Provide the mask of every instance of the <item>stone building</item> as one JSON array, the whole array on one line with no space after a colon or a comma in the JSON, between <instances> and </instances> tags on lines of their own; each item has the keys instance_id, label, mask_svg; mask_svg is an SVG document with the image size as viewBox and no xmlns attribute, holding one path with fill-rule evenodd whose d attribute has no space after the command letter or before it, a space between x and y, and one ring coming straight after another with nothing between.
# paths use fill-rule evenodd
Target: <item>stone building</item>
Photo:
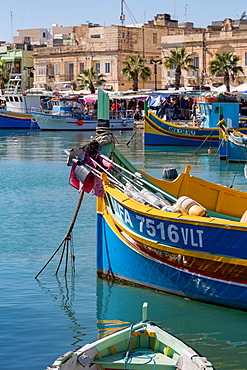
<instances>
[{"instance_id":1,"label":"stone building","mask_svg":"<svg viewBox=\"0 0 247 370\"><path fill-rule=\"evenodd\" d=\"M88 24L75 26L73 30L73 45L68 45L34 49L34 56L35 78L34 85L37 87L49 86L53 89L59 88L75 82L80 71L84 69L88 69L92 67L100 73L105 75L106 83L104 87L106 90L123 91L132 89L132 81L121 77L121 73L123 66L123 61L126 61L130 55L137 55L139 52L148 65L151 60L161 60L161 38L165 35L177 35L183 32L184 26L180 29L176 20L172 20L169 14L158 14L154 20L150 21L146 24L141 24L125 26L110 26L104 27L97 25ZM152 71L152 75L151 79L144 82L139 80L139 89L154 89L154 87L159 89L164 87L161 75L162 66L150 65ZM193 29L193 32L198 32L202 29Z\"/></svg>"},{"instance_id":2,"label":"stone building","mask_svg":"<svg viewBox=\"0 0 247 370\"><path fill-rule=\"evenodd\" d=\"M145 82L139 80L139 89L165 89L175 84L175 70L166 70L160 61L170 54L170 50L185 46L187 53L193 54L195 71L182 71L181 86L189 86L210 84L217 86L223 83L223 76L211 76L209 72L209 64L215 57L215 53L231 52L241 58L239 64L243 67L245 75L236 76L235 86L245 82L247 73L247 19L232 20L228 18L222 21L213 22L205 28L195 28L192 22L178 24L177 20L172 20L169 14L157 14L154 19L144 24L121 26L114 25L104 27L97 24L89 24L66 27L59 26L55 24L49 29L19 30L19 35L14 38L16 48L21 43L23 50L33 50L34 82L34 87L49 87L53 89L59 89L76 84L77 77L81 70L93 67L105 76L106 83L104 89L111 91L124 91L132 89L132 81L128 81L127 77L122 78L121 73L124 61L128 61L128 56L140 54L146 61L152 72L151 78ZM150 64L150 60L156 63Z\"/></svg>"},{"instance_id":3,"label":"stone building","mask_svg":"<svg viewBox=\"0 0 247 370\"><path fill-rule=\"evenodd\" d=\"M230 52L241 58L238 64L244 69L244 74L239 74L231 84L239 85L246 81L247 71L247 20L244 19L234 20L228 18L223 21L218 22L214 22L205 29L198 32L193 32L189 29L185 28L183 34L171 35L166 35L162 36L161 46L162 50L162 58L170 55L170 50L176 47L180 48L185 45L186 49L186 53L193 54L194 62L194 66L198 69L194 71L183 71L182 73L181 86L190 86L197 85L201 86L207 84L217 86L221 85L223 82L223 76L211 76L209 72L209 65L210 61L214 60L216 53ZM164 81L164 85L172 85L175 80L174 70L168 70L162 69L162 80Z\"/></svg>"},{"instance_id":4,"label":"stone building","mask_svg":"<svg viewBox=\"0 0 247 370\"><path fill-rule=\"evenodd\" d=\"M68 45L72 45L74 38L74 26L62 27L64 26L58 26L57 24L53 24L51 28L48 29L44 28L30 29L26 29L18 30L19 35L13 37L13 43L16 45L26 45L31 50L35 46L52 46L61 45L59 46Z\"/></svg>"}]
</instances>

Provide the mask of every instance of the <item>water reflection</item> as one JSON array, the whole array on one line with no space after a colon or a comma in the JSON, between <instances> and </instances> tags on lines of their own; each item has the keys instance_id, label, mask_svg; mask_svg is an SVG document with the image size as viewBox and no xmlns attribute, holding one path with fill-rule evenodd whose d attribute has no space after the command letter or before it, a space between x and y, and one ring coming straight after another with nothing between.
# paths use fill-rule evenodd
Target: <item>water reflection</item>
<instances>
[{"instance_id":1,"label":"water reflection","mask_svg":"<svg viewBox=\"0 0 247 370\"><path fill-rule=\"evenodd\" d=\"M172 296L168 294L160 293L147 289L121 285L97 279L97 308L98 328L102 331L102 323L104 323L105 330L109 329L108 323L116 323L115 329L120 328L125 322L133 323L141 320L142 309L142 305L145 301L149 303L148 318L189 344L205 356L212 362L216 369L235 369L242 370L246 369L246 365L247 343L244 328L246 324L246 313L239 311L228 309L177 297Z\"/></svg>"},{"instance_id":2,"label":"water reflection","mask_svg":"<svg viewBox=\"0 0 247 370\"><path fill-rule=\"evenodd\" d=\"M58 276L54 276L57 282L57 290L55 286L52 289L50 284L46 282L46 283L42 282L38 279L36 279L41 289L47 294L51 296L53 302L57 303L59 307L63 310L65 315L71 320L72 326L71 328L74 333L73 338L76 340L70 344L76 349L80 347L84 336L85 336L85 327L82 326L77 316L78 314L75 310L73 306L75 297L75 278L73 274L69 278L65 276L62 281Z\"/></svg>"}]
</instances>

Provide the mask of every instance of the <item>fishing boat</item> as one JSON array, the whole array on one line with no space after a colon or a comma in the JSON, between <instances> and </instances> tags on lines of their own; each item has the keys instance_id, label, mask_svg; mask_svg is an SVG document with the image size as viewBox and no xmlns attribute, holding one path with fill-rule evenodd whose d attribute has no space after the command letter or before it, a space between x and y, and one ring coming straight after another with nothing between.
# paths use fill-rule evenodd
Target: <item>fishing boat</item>
<instances>
[{"instance_id":1,"label":"fishing boat","mask_svg":"<svg viewBox=\"0 0 247 370\"><path fill-rule=\"evenodd\" d=\"M220 130L219 135L220 133L219 140L219 156L221 160L225 160L229 162L243 163L247 163L247 135L242 133L235 128L233 129L229 129L225 126L223 122L219 126Z\"/></svg>"},{"instance_id":2,"label":"fishing boat","mask_svg":"<svg viewBox=\"0 0 247 370\"><path fill-rule=\"evenodd\" d=\"M217 123L223 119L227 119L228 123L228 126L239 128L241 132L247 132L245 128L240 128L241 122L240 124L239 112L240 106L237 101L217 101L217 98L211 101L208 97L207 101L198 102L200 113L198 119L193 121L182 121L178 123L176 121L168 122L162 118L158 117L152 110L146 110L144 125L144 141L145 149L152 150L162 149L166 146L185 146L208 147L215 147L219 145L219 131Z\"/></svg>"},{"instance_id":3,"label":"fishing boat","mask_svg":"<svg viewBox=\"0 0 247 370\"><path fill-rule=\"evenodd\" d=\"M116 152L112 146L108 155L103 154L103 148L109 144L102 145L102 135L83 148L68 152L68 164L72 166L70 184L76 188L88 192L93 191L97 197L97 274L105 278L146 287L209 303L246 310L247 306L247 251L245 247L247 226L246 211L238 219L216 213L218 205L222 212L227 210L220 207L225 194L220 192L224 187L216 186L209 182L204 182L204 188L200 188L201 196L201 203L183 194L177 198L163 190L161 181L152 182L152 178L144 176L140 172L136 173L134 169L122 155L122 162L125 166L119 166L116 160ZM226 192L233 208L238 201L236 193ZM213 190L214 197L208 201L206 185ZM212 205L206 209L206 202Z\"/></svg>"},{"instance_id":4,"label":"fishing boat","mask_svg":"<svg viewBox=\"0 0 247 370\"><path fill-rule=\"evenodd\" d=\"M55 369L68 370L78 370L83 367L85 370L116 369L136 369L140 366L145 370L158 368L180 370L200 370L198 369L211 370L215 369L212 364L191 347L153 322L147 320L147 312L148 304L145 302L142 309L142 321L108 335L84 346L76 351L70 351L61 356L54 362L52 366L48 366L47 370Z\"/></svg>"},{"instance_id":5,"label":"fishing boat","mask_svg":"<svg viewBox=\"0 0 247 370\"><path fill-rule=\"evenodd\" d=\"M41 130L46 131L89 131L93 130L95 131L98 125L98 111L93 110L86 113L80 109L82 98L75 96L69 97L56 97L51 99L52 107L50 111L45 110L43 111L33 111L32 113ZM128 112L117 116L116 112L112 112L108 118L109 123L108 127L112 130L132 130L134 125L134 112Z\"/></svg>"},{"instance_id":6,"label":"fishing boat","mask_svg":"<svg viewBox=\"0 0 247 370\"><path fill-rule=\"evenodd\" d=\"M25 92L21 90L21 74L14 74L9 80L8 85L4 93L5 94L0 95L0 100L5 101L5 106L0 109L0 129L23 129L38 128L37 124L34 120L34 118L31 112L35 107L39 109L40 105L41 99L45 99L48 93L49 92L33 92L27 91Z\"/></svg>"}]
</instances>

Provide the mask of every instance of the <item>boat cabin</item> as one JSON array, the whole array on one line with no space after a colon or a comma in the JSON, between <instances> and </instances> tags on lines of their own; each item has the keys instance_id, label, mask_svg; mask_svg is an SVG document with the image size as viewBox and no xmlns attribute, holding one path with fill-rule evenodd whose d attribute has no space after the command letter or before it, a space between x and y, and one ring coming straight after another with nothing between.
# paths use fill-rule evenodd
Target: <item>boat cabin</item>
<instances>
[{"instance_id":1,"label":"boat cabin","mask_svg":"<svg viewBox=\"0 0 247 370\"><path fill-rule=\"evenodd\" d=\"M221 102L217 101L213 102L199 102L200 126L203 127L216 127L220 119L225 118L227 122L228 127L239 127L239 118L240 104L237 102Z\"/></svg>"},{"instance_id":2,"label":"boat cabin","mask_svg":"<svg viewBox=\"0 0 247 370\"><path fill-rule=\"evenodd\" d=\"M41 99L45 99L47 95L40 91L34 93L29 91L23 92L21 88L21 74L16 74L9 79L7 87L4 93L0 98L6 101L6 109L9 111L21 113L29 113L40 108Z\"/></svg>"}]
</instances>

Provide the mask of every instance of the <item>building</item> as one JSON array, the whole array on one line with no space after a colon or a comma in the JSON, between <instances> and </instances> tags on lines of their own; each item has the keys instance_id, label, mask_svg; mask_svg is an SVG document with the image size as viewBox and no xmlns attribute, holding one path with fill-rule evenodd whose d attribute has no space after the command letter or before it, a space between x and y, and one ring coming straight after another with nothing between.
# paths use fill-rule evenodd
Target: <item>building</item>
<instances>
[{"instance_id":1,"label":"building","mask_svg":"<svg viewBox=\"0 0 247 370\"><path fill-rule=\"evenodd\" d=\"M141 24L125 26L110 26L104 27L92 24L82 25L75 26L73 30L73 42L69 45L63 45L55 46L54 41L52 47L34 49L34 54L35 78L34 85L37 87L49 86L53 89L59 89L64 86L75 83L78 75L81 70L88 69L92 67L100 73L105 75L106 84L103 88L116 91L124 91L132 89L132 82L126 78L122 78L121 73L123 66L123 61L127 61L129 56L139 54L147 61L147 65L153 60L161 60L161 36L168 34L176 34L179 32L177 20L171 20L170 15L164 14L160 14L146 24ZM162 68L150 65L150 67L153 71L151 80L144 82L139 80L139 89L153 89L156 83L156 88L162 88L161 73Z\"/></svg>"},{"instance_id":2,"label":"building","mask_svg":"<svg viewBox=\"0 0 247 370\"><path fill-rule=\"evenodd\" d=\"M19 49L10 50L5 46L0 46L0 61L5 61L6 69L10 70L12 74L21 74L22 80L21 86L23 90L25 90L33 86L34 73L33 64L33 52L31 51Z\"/></svg>"},{"instance_id":3,"label":"building","mask_svg":"<svg viewBox=\"0 0 247 370\"><path fill-rule=\"evenodd\" d=\"M212 76L209 72L209 66L211 61L215 59L215 54L217 53L230 52L241 58L238 64L243 68L245 75L241 74L235 77L235 86L236 86L245 82L247 73L247 20L244 19L234 20L228 18L222 21L214 22L205 29L194 32L187 28L184 29L184 33L175 35L166 35L162 36L161 46L162 50L162 58L169 55L171 50L176 47L180 48L185 45L186 49L186 53L193 54L194 61L194 65L197 69L195 71L191 70L187 72L183 71L182 73L181 86L205 85L206 84L216 86L223 84L223 76ZM163 69L162 74L163 72L162 78L166 85L173 85L175 80L174 70L167 70Z\"/></svg>"}]
</instances>

